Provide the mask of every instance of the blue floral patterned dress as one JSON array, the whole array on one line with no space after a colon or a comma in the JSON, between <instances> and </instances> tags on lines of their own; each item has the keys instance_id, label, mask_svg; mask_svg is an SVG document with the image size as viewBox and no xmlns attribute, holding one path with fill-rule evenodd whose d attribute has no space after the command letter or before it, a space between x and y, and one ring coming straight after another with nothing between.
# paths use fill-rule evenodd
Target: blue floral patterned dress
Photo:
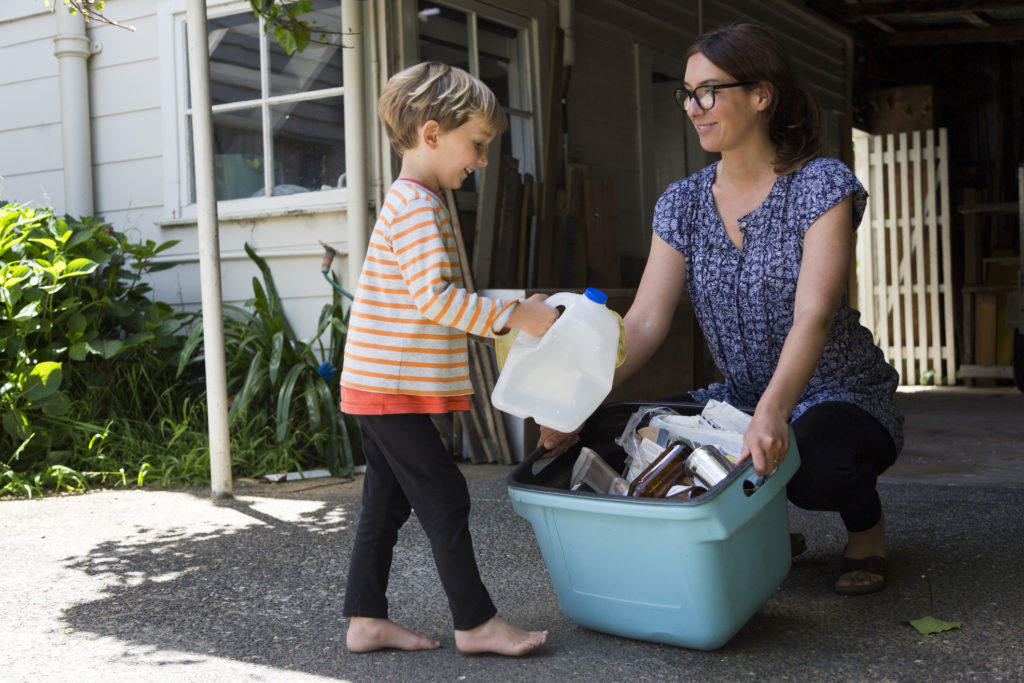
<instances>
[{"instance_id":1,"label":"blue floral patterned dress","mask_svg":"<svg viewBox=\"0 0 1024 683\"><path fill-rule=\"evenodd\" d=\"M854 231L863 217L867 193L845 164L835 159L817 158L792 173L778 178L763 204L739 219L744 248L738 250L726 233L714 203L712 189L717 163L669 186L656 205L653 226L654 232L684 255L691 301L713 357L726 381L690 393L701 403L713 398L743 407L754 407L770 381L792 322L805 232L819 216L852 194ZM859 323L860 313L851 307L843 294L820 361L790 417L794 421L811 406L834 400L854 404L872 415L889 431L899 453L903 444L902 415L892 400L899 376L874 343L871 332Z\"/></svg>"}]
</instances>

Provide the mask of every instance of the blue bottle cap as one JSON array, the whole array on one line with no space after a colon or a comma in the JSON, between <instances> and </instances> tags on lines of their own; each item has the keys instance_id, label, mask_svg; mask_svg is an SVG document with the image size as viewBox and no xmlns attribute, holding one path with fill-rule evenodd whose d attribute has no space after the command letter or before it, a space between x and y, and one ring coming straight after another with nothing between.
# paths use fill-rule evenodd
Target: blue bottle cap
<instances>
[{"instance_id":1,"label":"blue bottle cap","mask_svg":"<svg viewBox=\"0 0 1024 683\"><path fill-rule=\"evenodd\" d=\"M584 296L598 304L605 305L608 297L604 292L595 288L587 288L584 293Z\"/></svg>"}]
</instances>

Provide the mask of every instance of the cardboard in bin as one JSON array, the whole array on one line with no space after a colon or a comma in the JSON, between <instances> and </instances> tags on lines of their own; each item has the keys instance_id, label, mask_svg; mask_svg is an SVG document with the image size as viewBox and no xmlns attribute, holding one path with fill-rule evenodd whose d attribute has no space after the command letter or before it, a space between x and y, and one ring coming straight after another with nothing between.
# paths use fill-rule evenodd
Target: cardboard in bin
<instances>
[{"instance_id":1,"label":"cardboard in bin","mask_svg":"<svg viewBox=\"0 0 1024 683\"><path fill-rule=\"evenodd\" d=\"M542 448L531 453L508 477L508 487L515 511L531 522L563 611L578 625L611 634L709 651L725 644L755 613L787 576L791 560L785 487L800 465L794 438L791 431L789 452L778 470L753 491L753 466L747 462L702 496L688 501L633 498L567 490L579 445L553 460L541 460ZM599 408L581 430L581 443L597 451L617 472L623 469L626 453L614 442L635 410L648 405L666 405L685 415L700 413L702 405L671 403L616 403Z\"/></svg>"}]
</instances>

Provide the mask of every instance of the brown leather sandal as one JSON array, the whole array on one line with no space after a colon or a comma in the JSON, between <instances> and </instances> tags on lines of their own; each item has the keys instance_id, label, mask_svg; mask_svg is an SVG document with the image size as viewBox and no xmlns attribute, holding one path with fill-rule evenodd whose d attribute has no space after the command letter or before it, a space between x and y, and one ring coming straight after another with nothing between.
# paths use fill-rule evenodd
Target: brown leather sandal
<instances>
[{"instance_id":1,"label":"brown leather sandal","mask_svg":"<svg viewBox=\"0 0 1024 683\"><path fill-rule=\"evenodd\" d=\"M854 572L865 572L877 575L877 579L865 584L856 584L841 586L837 580L834 586L836 592L842 595L862 595L877 592L885 588L887 584L886 577L887 563L885 558L880 556L871 556L859 559L844 557L839 570L839 578Z\"/></svg>"}]
</instances>

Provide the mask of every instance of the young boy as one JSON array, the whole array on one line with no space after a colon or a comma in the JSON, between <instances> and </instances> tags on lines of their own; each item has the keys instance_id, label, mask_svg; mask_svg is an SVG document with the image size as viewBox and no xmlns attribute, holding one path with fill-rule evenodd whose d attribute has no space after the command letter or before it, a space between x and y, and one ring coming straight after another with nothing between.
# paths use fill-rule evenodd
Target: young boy
<instances>
[{"instance_id":1,"label":"young boy","mask_svg":"<svg viewBox=\"0 0 1024 683\"><path fill-rule=\"evenodd\" d=\"M470 502L466 481L441 440L429 414L469 409L472 390L467 361L467 333L492 337L515 327L535 336L543 335L558 315L538 294L520 302L491 299L466 292L450 217L440 192L460 187L466 177L487 163L487 144L507 127L506 117L490 89L463 70L438 63L422 63L392 76L380 98L378 113L395 150L403 158L399 179L391 186L371 237L352 307L341 381L341 410L359 417L366 461L362 509L351 557L343 614L350 618L346 647L354 653L387 648L415 650L440 648L439 642L389 621L386 594L393 549L399 529L413 509L426 532L453 617L456 645L461 652L521 655L546 642L548 631L523 631L500 618L479 575L468 526Z\"/></svg>"}]
</instances>

